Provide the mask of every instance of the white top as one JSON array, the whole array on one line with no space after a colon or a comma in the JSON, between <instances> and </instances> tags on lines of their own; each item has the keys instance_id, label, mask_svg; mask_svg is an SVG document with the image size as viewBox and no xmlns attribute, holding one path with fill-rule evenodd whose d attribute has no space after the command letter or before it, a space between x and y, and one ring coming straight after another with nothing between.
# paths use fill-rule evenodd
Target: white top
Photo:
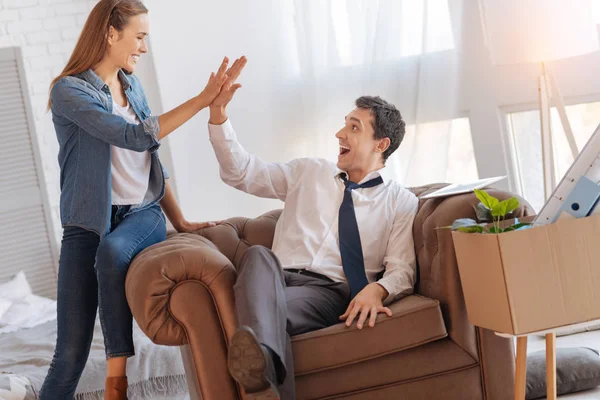
<instances>
[{"instance_id":1,"label":"white top","mask_svg":"<svg viewBox=\"0 0 600 400\"><path fill-rule=\"evenodd\" d=\"M133 205L140 204L143 200L148 188L149 179L151 164L151 157L149 151L138 152L114 146L111 145L112 190L112 205ZM129 102L125 107L121 106L113 101L113 114L123 117L129 124L139 124L140 122Z\"/></svg>"},{"instance_id":2,"label":"white top","mask_svg":"<svg viewBox=\"0 0 600 400\"><path fill-rule=\"evenodd\" d=\"M345 186L338 174L342 172L334 163L323 159L309 158L298 159L285 163L269 163L247 152L238 141L229 119L222 125L209 125L210 139L220 165L220 175L224 182L240 190L260 197L280 199L285 202L283 213L277 222L272 249L284 268L304 269L325 275L335 281L346 281L342 266L338 236L338 215L343 196ZM375 187L353 190L352 194L368 281L374 283L377 274L385 268L385 275L378 281L389 293L386 304L400 296L412 293L416 277L414 244L412 231L414 218L418 207L418 199L414 194L391 179L387 168L368 174L359 184L381 175L384 183Z\"/></svg>"}]
</instances>

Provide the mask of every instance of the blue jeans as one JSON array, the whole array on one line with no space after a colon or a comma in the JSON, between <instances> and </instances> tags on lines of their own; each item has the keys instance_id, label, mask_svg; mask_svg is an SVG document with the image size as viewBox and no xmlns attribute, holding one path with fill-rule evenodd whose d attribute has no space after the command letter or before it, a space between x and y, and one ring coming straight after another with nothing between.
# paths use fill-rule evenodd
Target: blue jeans
<instances>
[{"instance_id":1,"label":"blue jeans","mask_svg":"<svg viewBox=\"0 0 600 400\"><path fill-rule=\"evenodd\" d=\"M93 335L97 308L99 312L107 358L135 355L132 336L132 315L127 302L125 291L125 279L131 261L141 250L166 239L165 218L159 206L155 205L149 208L129 215L123 218L130 206L113 206L111 221L111 231L101 242L98 234L79 227L69 226L64 228L59 265L57 305L57 342L53 359L41 389L39 399L44 400L72 399L89 354Z\"/></svg>"}]
</instances>

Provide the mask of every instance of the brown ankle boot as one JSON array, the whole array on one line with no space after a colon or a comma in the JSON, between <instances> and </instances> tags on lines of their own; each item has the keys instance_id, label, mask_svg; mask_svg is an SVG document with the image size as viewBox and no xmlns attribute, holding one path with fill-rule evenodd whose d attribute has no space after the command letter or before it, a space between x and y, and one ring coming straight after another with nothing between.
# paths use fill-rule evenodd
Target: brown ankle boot
<instances>
[{"instance_id":1,"label":"brown ankle boot","mask_svg":"<svg viewBox=\"0 0 600 400\"><path fill-rule=\"evenodd\" d=\"M128 384L127 377L107 377L105 384L105 391L104 400L127 400L127 392Z\"/></svg>"}]
</instances>

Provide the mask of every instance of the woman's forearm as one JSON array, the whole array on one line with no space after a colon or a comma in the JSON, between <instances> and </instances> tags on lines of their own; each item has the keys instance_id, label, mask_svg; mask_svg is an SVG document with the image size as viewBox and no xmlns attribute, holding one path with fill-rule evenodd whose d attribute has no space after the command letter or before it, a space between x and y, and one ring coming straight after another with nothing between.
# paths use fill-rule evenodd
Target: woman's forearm
<instances>
[{"instance_id":1,"label":"woman's forearm","mask_svg":"<svg viewBox=\"0 0 600 400\"><path fill-rule=\"evenodd\" d=\"M160 128L158 136L158 140L162 139L185 123L208 105L204 99L204 95L198 95L172 110L158 117L158 120Z\"/></svg>"}]
</instances>

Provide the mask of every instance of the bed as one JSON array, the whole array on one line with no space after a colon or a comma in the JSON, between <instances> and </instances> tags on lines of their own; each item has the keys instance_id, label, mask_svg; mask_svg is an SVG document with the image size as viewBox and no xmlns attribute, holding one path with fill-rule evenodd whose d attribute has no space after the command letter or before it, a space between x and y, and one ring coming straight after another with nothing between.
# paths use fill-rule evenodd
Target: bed
<instances>
[{"instance_id":1,"label":"bed","mask_svg":"<svg viewBox=\"0 0 600 400\"><path fill-rule=\"evenodd\" d=\"M0 283L0 400L31 400L36 399L52 358L56 339L56 301L32 294L23 273L19 273L10 282ZM154 344L148 339L134 322L134 340L136 355L128 360L129 399L187 399L187 385L179 347L161 346ZM97 319L90 355L76 392L76 400L103 400L106 365L101 327Z\"/></svg>"}]
</instances>

